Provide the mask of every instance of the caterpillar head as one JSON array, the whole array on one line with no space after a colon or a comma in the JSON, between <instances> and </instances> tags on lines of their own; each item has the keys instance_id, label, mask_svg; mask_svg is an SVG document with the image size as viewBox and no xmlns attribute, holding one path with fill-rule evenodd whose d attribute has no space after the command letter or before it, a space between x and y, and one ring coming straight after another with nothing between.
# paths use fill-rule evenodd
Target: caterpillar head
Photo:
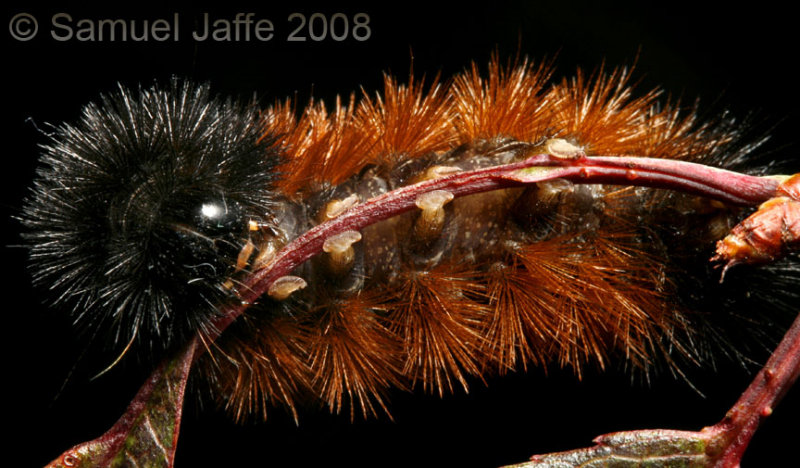
<instances>
[{"instance_id":1,"label":"caterpillar head","mask_svg":"<svg viewBox=\"0 0 800 468\"><path fill-rule=\"evenodd\" d=\"M35 182L22 214L35 282L50 289L56 301L72 311L76 325L89 330L106 329L115 342L125 344L135 337L157 349L166 347L208 325L218 307L231 293L223 284L235 267L237 255L247 241L248 224L267 222L275 197L271 187L279 157L272 141L262 138L264 132L255 107L212 97L207 85L195 85L174 79L167 86L131 91L122 87L115 93L102 96L98 102L86 106L77 124L57 127L50 143L44 146Z\"/></svg>"}]
</instances>

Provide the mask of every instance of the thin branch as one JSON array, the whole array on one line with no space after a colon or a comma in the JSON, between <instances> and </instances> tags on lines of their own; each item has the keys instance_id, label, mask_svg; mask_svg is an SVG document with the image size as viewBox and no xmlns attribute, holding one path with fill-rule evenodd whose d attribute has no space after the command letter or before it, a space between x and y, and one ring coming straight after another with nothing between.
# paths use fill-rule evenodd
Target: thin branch
<instances>
[{"instance_id":1,"label":"thin branch","mask_svg":"<svg viewBox=\"0 0 800 468\"><path fill-rule=\"evenodd\" d=\"M775 407L800 375L800 314L794 322L765 365L738 400L719 423L704 430L717 435L721 450L719 460L715 466L721 468L737 466L761 421L771 415Z\"/></svg>"}]
</instances>

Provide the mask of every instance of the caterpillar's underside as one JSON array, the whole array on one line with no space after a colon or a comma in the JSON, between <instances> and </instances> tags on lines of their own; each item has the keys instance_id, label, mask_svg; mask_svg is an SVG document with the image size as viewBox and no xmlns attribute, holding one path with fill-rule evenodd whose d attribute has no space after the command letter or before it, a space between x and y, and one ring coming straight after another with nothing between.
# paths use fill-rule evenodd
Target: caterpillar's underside
<instances>
[{"instance_id":1,"label":"caterpillar's underside","mask_svg":"<svg viewBox=\"0 0 800 468\"><path fill-rule=\"evenodd\" d=\"M721 165L739 164L755 145L742 144L737 127L729 119L699 124L693 111L658 103L658 91L635 97L624 70L550 84L550 67L524 64L504 69L495 59L484 77L476 65L446 84L436 81L428 88L413 79L405 86L387 75L383 93L338 101L330 112L322 102L311 102L298 118L292 102L279 102L256 118L253 108L209 99L208 89L175 82L169 87L104 97L101 106L88 106L79 125L61 127L44 153L44 166L22 219L29 229L34 277L55 292L55 301L70 305L84 328L109 329L118 345L149 341L154 349L167 348L209 328L223 305L237 300L245 276L267 266L278 250L310 228L390 190L448 174L517 161L535 152L574 148L591 155L624 155L679 159ZM471 377L555 364L576 369L622 362L647 370L657 358L670 363L699 360L703 347L694 335L705 319L699 280L717 282L707 264L715 241L726 234L739 210L701 198L645 188L574 184L556 179L527 188L505 189L453 199L447 192L432 192L417 200L418 209L333 238L317 256L277 283L210 347L203 366L221 400L240 419L252 413L265 414L270 403L286 404L293 412L301 394L319 397L334 411L369 414L389 409L384 395L387 388L419 388L441 394L466 385Z\"/></svg>"},{"instance_id":2,"label":"caterpillar's underside","mask_svg":"<svg viewBox=\"0 0 800 468\"><path fill-rule=\"evenodd\" d=\"M317 394L336 412L351 401L350 412L374 413L378 408L389 411L382 393L390 387L419 388L440 393L467 386L467 377L555 363L576 369L623 359L645 370L656 356L677 355L694 360L691 313L677 300L676 265L687 251L705 258L714 241L728 231L732 209L706 200L652 190L593 185L580 187L558 179L532 188L502 190L449 201L445 199L362 230L345 267L336 266L337 254L323 254L296 272L308 285L281 302L265 299L251 309L212 355L214 382L237 417L266 410L267 400L294 408L298 392ZM435 83L428 91L415 81L403 86L387 75L383 94L338 103L330 114L321 103L311 103L296 121L291 103L280 103L266 111L267 133L287 156L278 185L290 209L292 230L278 237L289 239L343 209L399 187L458 171L507 163L540 151L557 136L591 154L651 156L717 163L737 159L747 149L736 145L736 132L731 127L702 125L672 107L658 107L656 91L634 99L623 70L587 81L583 76L549 87L547 68L526 65L504 70L494 61L485 79L475 67L446 85ZM675 243L683 243L681 253L668 251Z\"/></svg>"}]
</instances>

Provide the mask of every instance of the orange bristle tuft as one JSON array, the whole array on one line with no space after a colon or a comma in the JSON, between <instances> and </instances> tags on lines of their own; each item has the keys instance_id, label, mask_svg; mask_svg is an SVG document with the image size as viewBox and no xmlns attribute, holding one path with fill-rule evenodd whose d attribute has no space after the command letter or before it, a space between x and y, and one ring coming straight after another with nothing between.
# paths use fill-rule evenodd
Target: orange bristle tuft
<instances>
[{"instance_id":1,"label":"orange bristle tuft","mask_svg":"<svg viewBox=\"0 0 800 468\"><path fill-rule=\"evenodd\" d=\"M357 405L364 417L375 415L378 408L389 414L383 394L389 388L404 388L400 376L400 343L387 327L382 318L381 308L373 298L368 298L368 293L345 300L335 300L309 312L308 333L306 339L310 366L312 370L312 383L319 393L322 400L336 413L340 413L345 401L350 401L350 417L354 418Z\"/></svg>"},{"instance_id":2,"label":"orange bristle tuft","mask_svg":"<svg viewBox=\"0 0 800 468\"><path fill-rule=\"evenodd\" d=\"M442 395L453 390L452 378L467 389L466 375L479 375L480 350L484 339L480 330L488 315L487 307L471 298L483 294L483 287L475 281L476 273L447 265L442 265L432 270L406 273L386 306L389 311L389 319L392 329L400 338L404 346L405 361L403 371L413 384L421 384L423 389L437 392Z\"/></svg>"},{"instance_id":3,"label":"orange bristle tuft","mask_svg":"<svg viewBox=\"0 0 800 468\"><path fill-rule=\"evenodd\" d=\"M369 150L369 143L352 125L355 97L351 94L348 105L343 105L338 97L333 112L329 114L322 102L310 103L294 129L281 139L289 160L282 169L287 176L281 182L281 187L287 195L293 195L301 188L321 189L324 183L338 183L365 165L368 161L365 156Z\"/></svg>"},{"instance_id":4,"label":"orange bristle tuft","mask_svg":"<svg viewBox=\"0 0 800 468\"><path fill-rule=\"evenodd\" d=\"M490 363L495 361L500 374L520 368L527 369L529 365L546 365L551 357L547 351L549 344L556 339L555 331L559 312L556 305L547 289L543 287L544 279L525 269L519 253L510 255L507 260L495 264L486 272L487 294L492 309L492 316L484 332L486 337L483 353L494 358Z\"/></svg>"},{"instance_id":5,"label":"orange bristle tuft","mask_svg":"<svg viewBox=\"0 0 800 468\"><path fill-rule=\"evenodd\" d=\"M236 339L237 332L232 330L232 339L223 339L207 353L212 359L205 359L210 375L216 376L213 382L219 394L224 396L223 404L233 415L236 420L242 421L255 414L266 420L268 406L282 405L289 409L294 418L299 419L296 405L298 396L308 392L311 387L310 372L302 339L302 331L292 317L271 317L268 321L258 317L244 317L237 326L248 330L249 340Z\"/></svg>"},{"instance_id":6,"label":"orange bristle tuft","mask_svg":"<svg viewBox=\"0 0 800 468\"><path fill-rule=\"evenodd\" d=\"M395 78L389 75L384 75L384 93L375 95L374 100L365 92L356 112L353 124L370 143L369 160L376 163L393 164L399 159L414 158L431 152L447 150L454 145L456 138L452 124L453 115L447 90L435 79L426 93L421 81L415 82L412 75L407 85L398 84ZM346 155L340 157L345 160Z\"/></svg>"},{"instance_id":7,"label":"orange bristle tuft","mask_svg":"<svg viewBox=\"0 0 800 468\"><path fill-rule=\"evenodd\" d=\"M551 127L552 102L551 97L544 89L551 72L551 67L543 63L536 68L526 60L519 66L502 68L498 58L494 58L489 65L488 76L485 80L474 62L469 70L455 78L451 90L454 100L458 118L455 122L461 143L465 143L480 139L488 139L500 136L510 137L518 140L536 142L554 131Z\"/></svg>"}]
</instances>

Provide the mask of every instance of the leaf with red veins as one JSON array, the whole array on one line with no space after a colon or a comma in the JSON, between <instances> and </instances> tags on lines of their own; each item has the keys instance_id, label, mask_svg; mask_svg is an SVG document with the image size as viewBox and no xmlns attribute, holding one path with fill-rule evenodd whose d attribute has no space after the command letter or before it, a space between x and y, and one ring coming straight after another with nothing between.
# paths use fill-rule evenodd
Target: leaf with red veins
<instances>
[{"instance_id":1,"label":"leaf with red veins","mask_svg":"<svg viewBox=\"0 0 800 468\"><path fill-rule=\"evenodd\" d=\"M138 392L122 417L106 433L94 440L77 445L65 452L44 468L125 467L172 468L179 430L186 384L197 343L193 341L176 357L162 363Z\"/></svg>"}]
</instances>

